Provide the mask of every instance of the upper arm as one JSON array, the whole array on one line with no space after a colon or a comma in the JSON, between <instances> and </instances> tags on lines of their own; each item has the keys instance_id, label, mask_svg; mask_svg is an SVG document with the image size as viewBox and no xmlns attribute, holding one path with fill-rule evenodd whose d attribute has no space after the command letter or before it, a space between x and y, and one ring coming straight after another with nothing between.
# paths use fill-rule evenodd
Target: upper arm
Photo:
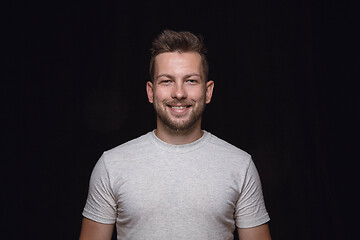
<instances>
[{"instance_id":1,"label":"upper arm","mask_svg":"<svg viewBox=\"0 0 360 240\"><path fill-rule=\"evenodd\" d=\"M250 228L237 228L238 233L239 237L240 240L271 240L270 232L269 229L268 224L264 224L262 225Z\"/></svg>"},{"instance_id":2,"label":"upper arm","mask_svg":"<svg viewBox=\"0 0 360 240\"><path fill-rule=\"evenodd\" d=\"M83 219L80 236L79 240L110 240L112 237L113 232L114 224L104 224L96 222L86 218L83 218Z\"/></svg>"},{"instance_id":3,"label":"upper arm","mask_svg":"<svg viewBox=\"0 0 360 240\"><path fill-rule=\"evenodd\" d=\"M117 201L115 195L113 191L112 186L110 179L110 174L105 163L105 159L103 155L96 164L92 172L90 179L88 195L85 206L82 213L83 217L99 222L106 224L111 224L115 223L117 214Z\"/></svg>"},{"instance_id":4,"label":"upper arm","mask_svg":"<svg viewBox=\"0 0 360 240\"><path fill-rule=\"evenodd\" d=\"M239 198L236 203L235 210L235 216L236 226L240 228L250 228L254 226L258 226L265 223L269 221L270 219L265 206L260 178L256 168L254 162L250 159L249 165L243 178L243 182L240 186L239 192L240 192Z\"/></svg>"}]
</instances>

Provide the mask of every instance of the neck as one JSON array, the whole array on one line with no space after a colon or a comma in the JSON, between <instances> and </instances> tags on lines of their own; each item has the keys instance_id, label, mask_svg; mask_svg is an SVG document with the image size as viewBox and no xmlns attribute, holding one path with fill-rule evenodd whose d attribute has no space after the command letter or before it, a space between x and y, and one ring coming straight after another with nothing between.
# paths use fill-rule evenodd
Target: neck
<instances>
[{"instance_id":1,"label":"neck","mask_svg":"<svg viewBox=\"0 0 360 240\"><path fill-rule=\"evenodd\" d=\"M171 129L168 127L158 123L157 125L157 129L155 131L156 136L163 141L170 144L177 145L181 145L188 144L194 142L199 139L203 136L203 132L201 129L201 122L195 124L192 128L185 130L178 131L178 130Z\"/></svg>"}]
</instances>

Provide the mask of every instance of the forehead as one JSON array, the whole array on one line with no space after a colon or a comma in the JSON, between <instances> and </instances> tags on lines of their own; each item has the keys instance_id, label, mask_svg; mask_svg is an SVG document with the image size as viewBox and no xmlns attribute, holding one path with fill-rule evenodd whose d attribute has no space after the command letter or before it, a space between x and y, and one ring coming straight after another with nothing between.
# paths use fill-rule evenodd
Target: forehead
<instances>
[{"instance_id":1,"label":"forehead","mask_svg":"<svg viewBox=\"0 0 360 240\"><path fill-rule=\"evenodd\" d=\"M160 54L156 56L155 61L155 75L162 74L187 74L191 72L197 73L202 75L202 70L201 57L199 53L193 52L166 52Z\"/></svg>"}]
</instances>

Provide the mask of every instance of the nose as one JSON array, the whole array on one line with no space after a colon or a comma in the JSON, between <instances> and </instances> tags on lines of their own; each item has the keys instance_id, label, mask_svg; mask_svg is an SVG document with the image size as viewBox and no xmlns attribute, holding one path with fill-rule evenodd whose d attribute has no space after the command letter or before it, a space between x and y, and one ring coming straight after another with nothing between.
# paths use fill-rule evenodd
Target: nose
<instances>
[{"instance_id":1,"label":"nose","mask_svg":"<svg viewBox=\"0 0 360 240\"><path fill-rule=\"evenodd\" d=\"M180 83L176 83L173 88L172 94L172 98L181 99L186 99L187 97L186 89L184 87L183 82L178 82Z\"/></svg>"}]
</instances>

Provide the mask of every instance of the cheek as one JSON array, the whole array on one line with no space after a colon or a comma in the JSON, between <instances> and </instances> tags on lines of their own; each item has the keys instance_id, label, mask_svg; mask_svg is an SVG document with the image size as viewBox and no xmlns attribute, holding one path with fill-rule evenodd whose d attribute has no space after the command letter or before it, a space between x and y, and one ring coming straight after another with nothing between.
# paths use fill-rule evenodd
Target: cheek
<instances>
[{"instance_id":1,"label":"cheek","mask_svg":"<svg viewBox=\"0 0 360 240\"><path fill-rule=\"evenodd\" d=\"M206 96L206 92L204 88L199 88L197 89L191 89L193 90L189 91L188 96L195 101L202 101L204 100Z\"/></svg>"},{"instance_id":2,"label":"cheek","mask_svg":"<svg viewBox=\"0 0 360 240\"><path fill-rule=\"evenodd\" d=\"M166 90L159 88L161 89L156 89L154 92L154 101L156 101L160 102L169 98L168 93L170 91L164 91Z\"/></svg>"}]
</instances>

